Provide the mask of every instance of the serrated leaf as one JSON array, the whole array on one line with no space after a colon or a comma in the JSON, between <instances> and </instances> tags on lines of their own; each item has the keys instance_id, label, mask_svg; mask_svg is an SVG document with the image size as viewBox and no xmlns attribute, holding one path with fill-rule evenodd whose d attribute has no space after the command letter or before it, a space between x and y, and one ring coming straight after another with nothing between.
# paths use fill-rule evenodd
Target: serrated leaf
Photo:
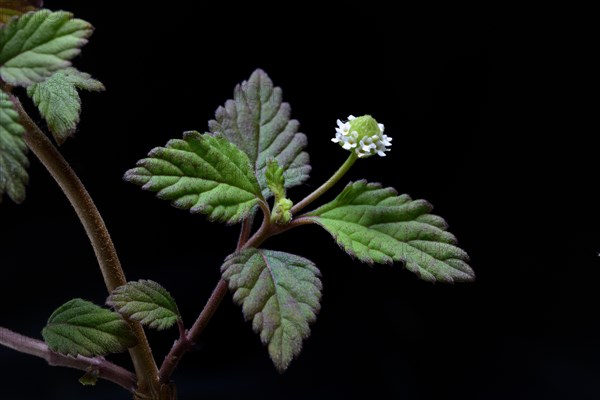
<instances>
[{"instance_id":1,"label":"serrated leaf","mask_svg":"<svg viewBox=\"0 0 600 400\"><path fill-rule=\"evenodd\" d=\"M185 132L183 140L170 140L165 147L155 148L149 153L149 157L139 161L136 168L128 170L123 179L140 186L145 190L156 192L159 198L171 201L173 206L183 209L188 209L193 213L202 213L208 215L209 219L229 223L239 222L247 216L258 202L261 195L258 183L253 173L247 156L225 138L206 134L202 135L197 132Z\"/></svg>"},{"instance_id":2,"label":"serrated leaf","mask_svg":"<svg viewBox=\"0 0 600 400\"><path fill-rule=\"evenodd\" d=\"M107 304L129 319L138 321L142 324L154 329L163 330L168 328L174 325L180 317L179 311L175 301L167 290L157 283L150 280L141 280L128 283L114 290L107 300Z\"/></svg>"},{"instance_id":3,"label":"serrated leaf","mask_svg":"<svg viewBox=\"0 0 600 400\"><path fill-rule=\"evenodd\" d=\"M89 74L81 72L74 68L66 68L55 73L43 82L36 83L27 88L27 92L35 104L46 121L48 126L56 141L61 144L74 133L79 122L81 110L81 102L78 90L97 91L101 91L105 89L102 83L92 78Z\"/></svg>"},{"instance_id":4,"label":"serrated leaf","mask_svg":"<svg viewBox=\"0 0 600 400\"><path fill-rule=\"evenodd\" d=\"M472 281L476 275L467 263L468 254L457 246L455 236L446 231L447 227L443 219L430 213L432 206L424 200L413 200L407 195L398 196L393 188L383 188L378 184L370 184L365 181L359 181L354 183L350 183L336 199L310 213L316 223L325 228L346 252L367 263L391 263L395 261L402 261L407 268L424 280L445 282Z\"/></svg>"},{"instance_id":5,"label":"serrated leaf","mask_svg":"<svg viewBox=\"0 0 600 400\"><path fill-rule=\"evenodd\" d=\"M267 163L267 167L265 173L266 184L270 190L275 196L276 199L281 198L286 196L285 183L284 171L282 167L280 167L276 159L272 159Z\"/></svg>"},{"instance_id":6,"label":"serrated leaf","mask_svg":"<svg viewBox=\"0 0 600 400\"><path fill-rule=\"evenodd\" d=\"M60 307L51 315L46 326L42 332L45 341L51 350L63 354L74 356L81 355L90 357L122 352L136 345L136 339L128 323L117 313L98 306L88 301L80 299L73 299Z\"/></svg>"},{"instance_id":7,"label":"serrated leaf","mask_svg":"<svg viewBox=\"0 0 600 400\"><path fill-rule=\"evenodd\" d=\"M271 359L279 372L285 371L291 362L301 351L303 342L310 334L310 324L314 322L319 311L322 286L319 269L309 260L287 253L269 250L251 248L229 256L221 268L223 278L228 282L230 290L234 292L234 301L242 307L246 320L252 320L254 331L259 334L262 341L267 346Z\"/></svg>"},{"instance_id":8,"label":"serrated leaf","mask_svg":"<svg viewBox=\"0 0 600 400\"><path fill-rule=\"evenodd\" d=\"M42 0L2 0L0 3L0 27L7 22L13 17L31 11L41 8L43 4Z\"/></svg>"},{"instance_id":9,"label":"serrated leaf","mask_svg":"<svg viewBox=\"0 0 600 400\"><path fill-rule=\"evenodd\" d=\"M282 90L278 87L274 87L272 81L264 71L256 69L249 79L236 86L233 100L228 100L223 107L218 108L215 115L216 119L209 122L209 130L214 134L222 134L248 155L264 196L268 197L270 193L264 177L268 159L276 159L285 172L285 185L287 189L301 184L308 179L310 169L308 152L303 151L307 143L306 135L298 132L299 124L297 120L290 120L291 109L288 103L282 102Z\"/></svg>"},{"instance_id":10,"label":"serrated leaf","mask_svg":"<svg viewBox=\"0 0 600 400\"><path fill-rule=\"evenodd\" d=\"M29 164L27 156L27 147L22 136L26 131L20 123L19 116L8 94L0 90L0 203L2 202L2 198L5 192L15 203L20 203L24 201L26 193L25 187L29 179L27 171Z\"/></svg>"},{"instance_id":11,"label":"serrated leaf","mask_svg":"<svg viewBox=\"0 0 600 400\"><path fill-rule=\"evenodd\" d=\"M48 77L57 70L70 66L70 60L80 53L80 48L86 44L93 30L92 26L85 21L73 18L71 13L61 11L53 12L46 10L34 11L10 20L7 24L0 29L0 77L6 82L12 85L27 87Z\"/></svg>"}]
</instances>

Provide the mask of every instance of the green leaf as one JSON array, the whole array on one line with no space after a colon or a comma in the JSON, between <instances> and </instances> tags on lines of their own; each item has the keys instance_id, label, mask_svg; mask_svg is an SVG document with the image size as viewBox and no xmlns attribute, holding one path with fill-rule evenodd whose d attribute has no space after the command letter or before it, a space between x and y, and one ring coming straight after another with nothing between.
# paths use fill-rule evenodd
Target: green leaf
<instances>
[{"instance_id":1,"label":"green leaf","mask_svg":"<svg viewBox=\"0 0 600 400\"><path fill-rule=\"evenodd\" d=\"M27 156L27 147L24 141L23 136L25 130L20 123L19 116L8 94L0 90L0 203L4 194L7 193L10 198L17 203L23 202L26 195L25 187L29 179L26 168L30 165Z\"/></svg>"},{"instance_id":2,"label":"green leaf","mask_svg":"<svg viewBox=\"0 0 600 400\"><path fill-rule=\"evenodd\" d=\"M446 230L447 226L443 219L429 213L433 208L428 202L421 200L414 201L407 195L398 196L393 188L383 188L378 184L369 184L365 180L349 184L335 200L319 208L311 213L315 222L325 228L346 252L366 263L391 263L395 261L402 261L408 269L427 281L457 282L474 280L474 273L467 263L468 259L467 253L456 246L456 238Z\"/></svg>"},{"instance_id":3,"label":"green leaf","mask_svg":"<svg viewBox=\"0 0 600 400\"><path fill-rule=\"evenodd\" d=\"M168 328L174 325L180 317L179 311L175 301L167 290L157 283L150 280L142 280L134 282L130 282L114 290L107 300L107 304L129 319L138 321L142 324L154 329L163 330Z\"/></svg>"},{"instance_id":4,"label":"green leaf","mask_svg":"<svg viewBox=\"0 0 600 400\"><path fill-rule=\"evenodd\" d=\"M257 180L253 174L248 157L233 144L224 138L196 132L185 132L183 140L170 140L165 147L155 148L149 153L149 157L138 161L137 167L126 172L124 180L141 186L145 190L156 192L159 198L171 201L173 206L183 209L188 209L193 213L202 213L208 215L209 219L230 223L240 222L247 216L258 202L261 195Z\"/></svg>"},{"instance_id":5,"label":"green leaf","mask_svg":"<svg viewBox=\"0 0 600 400\"><path fill-rule=\"evenodd\" d=\"M60 307L51 315L46 326L42 332L45 341L51 350L63 354L74 356L81 355L90 357L97 356L103 356L110 353L118 353L136 345L136 339L128 324L118 313L105 309L85 300L79 299L73 299Z\"/></svg>"},{"instance_id":6,"label":"green leaf","mask_svg":"<svg viewBox=\"0 0 600 400\"><path fill-rule=\"evenodd\" d=\"M265 173L266 184L271 191L275 196L276 199L286 197L284 170L279 165L276 159L272 159L267 163L267 167Z\"/></svg>"},{"instance_id":7,"label":"green leaf","mask_svg":"<svg viewBox=\"0 0 600 400\"><path fill-rule=\"evenodd\" d=\"M0 4L0 27L7 22L13 17L31 11L33 11L42 7L42 0L2 0Z\"/></svg>"},{"instance_id":8,"label":"green leaf","mask_svg":"<svg viewBox=\"0 0 600 400\"><path fill-rule=\"evenodd\" d=\"M0 29L0 77L9 84L26 87L34 83L39 82L48 77L55 71L70 66L70 60L80 53L80 48L86 44L93 30L92 26L84 20L74 19L71 13L61 11L53 12L46 10L39 11L28 13L13 19Z\"/></svg>"},{"instance_id":9,"label":"green leaf","mask_svg":"<svg viewBox=\"0 0 600 400\"><path fill-rule=\"evenodd\" d=\"M309 325L315 321L320 308L322 284L319 278L320 272L310 260L287 253L269 250L251 248L229 256L221 268L223 278L228 282L230 290L234 292L234 301L243 307L243 313L247 321L252 319L254 331L259 334L262 341L267 346L271 359L279 372L285 371L294 357L300 353L303 340L310 335Z\"/></svg>"},{"instance_id":10,"label":"green leaf","mask_svg":"<svg viewBox=\"0 0 600 400\"><path fill-rule=\"evenodd\" d=\"M269 197L269 191L264 177L267 161L273 158L277 159L278 163L285 171L285 182L286 188L297 186L307 180L310 169L308 153L303 151L307 143L306 135L298 132L299 124L297 120L290 120L291 109L288 103L282 103L282 90L278 87L274 87L272 81L264 71L257 69L248 80L236 86L234 93L234 99L226 102L224 107L219 107L216 112L216 119L209 122L210 133L221 133L248 155L265 197Z\"/></svg>"},{"instance_id":11,"label":"green leaf","mask_svg":"<svg viewBox=\"0 0 600 400\"><path fill-rule=\"evenodd\" d=\"M58 143L61 144L74 133L79 122L81 110L81 102L78 90L99 91L105 90L102 83L92 78L89 74L81 72L74 68L66 68L55 73L43 82L36 83L27 88L27 93L32 99L46 121L51 132Z\"/></svg>"}]
</instances>

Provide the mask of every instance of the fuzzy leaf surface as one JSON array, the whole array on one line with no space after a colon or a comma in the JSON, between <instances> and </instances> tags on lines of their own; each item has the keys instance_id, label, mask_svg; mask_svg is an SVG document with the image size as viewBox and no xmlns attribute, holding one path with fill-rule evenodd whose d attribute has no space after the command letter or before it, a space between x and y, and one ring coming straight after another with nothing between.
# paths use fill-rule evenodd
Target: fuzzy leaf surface
<instances>
[{"instance_id":1,"label":"fuzzy leaf surface","mask_svg":"<svg viewBox=\"0 0 600 400\"><path fill-rule=\"evenodd\" d=\"M29 179L27 168L30 165L27 157L27 147L24 141L23 137L25 130L20 121L19 116L8 94L0 89L0 203L5 193L16 203L22 203L26 195L26 185Z\"/></svg>"},{"instance_id":2,"label":"fuzzy leaf surface","mask_svg":"<svg viewBox=\"0 0 600 400\"><path fill-rule=\"evenodd\" d=\"M93 29L89 23L80 19L75 19L71 13L60 11L54 12L47 10L42 10L35 12L31 12L12 19L0 29L0 77L6 82L15 86L29 86L46 78L56 71L70 66L70 60L78 55L92 33Z\"/></svg>"},{"instance_id":3,"label":"fuzzy leaf surface","mask_svg":"<svg viewBox=\"0 0 600 400\"><path fill-rule=\"evenodd\" d=\"M439 281L449 283L474 280L474 272L468 264L468 256L465 251L456 246L457 241L454 235L447 231L447 224L441 217L430 214L432 207L426 200L413 200L407 195L398 196L394 188L383 188L378 184L359 181L349 184L336 199L309 214L314 220L331 234L343 250L365 263L383 263L388 264L397 261L403 262L407 269L416 274L422 279L432 282Z\"/></svg>"},{"instance_id":4,"label":"fuzzy leaf surface","mask_svg":"<svg viewBox=\"0 0 600 400\"><path fill-rule=\"evenodd\" d=\"M164 330L174 325L180 317L179 311L175 301L167 290L159 284L150 280L131 281L124 285L119 287L114 290L107 300L107 304L129 319L137 321L146 326L159 330Z\"/></svg>"},{"instance_id":5,"label":"fuzzy leaf surface","mask_svg":"<svg viewBox=\"0 0 600 400\"><path fill-rule=\"evenodd\" d=\"M226 102L224 106L218 108L215 115L215 120L209 121L209 130L214 134L222 134L248 155L264 196L270 196L270 192L265 179L265 170L270 159L275 158L284 171L286 189L301 184L308 179L310 170L309 156L304 150L307 144L306 135L298 132L299 124L297 120L290 119L291 111L289 104L282 101L282 90L278 87L274 87L273 82L263 70L257 69L252 74L249 79L236 86L234 90L234 98Z\"/></svg>"},{"instance_id":6,"label":"fuzzy leaf surface","mask_svg":"<svg viewBox=\"0 0 600 400\"><path fill-rule=\"evenodd\" d=\"M120 353L136 345L136 339L128 323L116 312L103 308L88 301L80 299L73 299L58 308L50 317L46 326L42 332L45 341L51 350L63 354L73 356L81 355L89 357L102 356L111 353Z\"/></svg>"},{"instance_id":7,"label":"fuzzy leaf surface","mask_svg":"<svg viewBox=\"0 0 600 400\"><path fill-rule=\"evenodd\" d=\"M196 132L186 132L183 140L177 139L169 141L166 146L153 149L146 158L139 161L136 167L125 173L124 180L139 185L142 189L157 192L157 197L169 201L177 208L189 210L193 213L202 213L207 215L209 219L231 224L239 222L248 216L261 197L260 189L246 154L225 138Z\"/></svg>"},{"instance_id":8,"label":"fuzzy leaf surface","mask_svg":"<svg viewBox=\"0 0 600 400\"><path fill-rule=\"evenodd\" d=\"M310 334L310 324L314 322L319 311L322 286L319 269L309 260L292 254L277 251L250 248L229 256L221 268L222 277L228 282L230 290L234 293L234 301L241 306L246 320L252 320L254 331L259 334L262 342L267 345L270 357L279 372L285 371L291 362L301 351L303 342Z\"/></svg>"},{"instance_id":9,"label":"fuzzy leaf surface","mask_svg":"<svg viewBox=\"0 0 600 400\"><path fill-rule=\"evenodd\" d=\"M33 84L27 88L27 92L46 121L49 129L58 143L61 144L74 133L79 122L81 110L81 102L78 90L97 91L102 91L105 89L102 83L92 78L89 74L81 72L74 68L66 68L55 73L43 82Z\"/></svg>"}]
</instances>

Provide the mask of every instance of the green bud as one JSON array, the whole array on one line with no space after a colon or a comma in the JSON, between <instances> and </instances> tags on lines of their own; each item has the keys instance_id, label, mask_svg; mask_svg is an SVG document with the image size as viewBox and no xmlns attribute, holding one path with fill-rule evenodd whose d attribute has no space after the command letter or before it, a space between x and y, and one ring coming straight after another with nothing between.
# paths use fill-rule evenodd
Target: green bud
<instances>
[{"instance_id":1,"label":"green bud","mask_svg":"<svg viewBox=\"0 0 600 400\"><path fill-rule=\"evenodd\" d=\"M271 216L271 222L276 224L283 225L288 224L292 219L292 215L290 211L293 205L292 201L286 198L280 198L275 204Z\"/></svg>"},{"instance_id":2,"label":"green bud","mask_svg":"<svg viewBox=\"0 0 600 400\"><path fill-rule=\"evenodd\" d=\"M360 117L355 118L349 121L350 127L350 131L356 131L358 134L357 140L359 141L366 137L378 136L382 133L377 121L369 115L365 115Z\"/></svg>"}]
</instances>

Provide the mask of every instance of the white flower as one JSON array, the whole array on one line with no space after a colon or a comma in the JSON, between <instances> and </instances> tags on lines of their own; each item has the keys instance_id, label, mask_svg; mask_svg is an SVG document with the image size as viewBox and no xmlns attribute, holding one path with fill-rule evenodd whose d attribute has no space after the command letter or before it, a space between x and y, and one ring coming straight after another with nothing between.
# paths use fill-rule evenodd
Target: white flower
<instances>
[{"instance_id":1,"label":"white flower","mask_svg":"<svg viewBox=\"0 0 600 400\"><path fill-rule=\"evenodd\" d=\"M347 121L343 122L338 119L337 122L336 135L331 141L340 144L344 149L354 151L358 157L363 158L377 154L380 156L385 156L385 152L390 151L387 147L391 145L392 138L384 134L384 125L376 122L372 117L368 115L357 117L350 115Z\"/></svg>"}]
</instances>

